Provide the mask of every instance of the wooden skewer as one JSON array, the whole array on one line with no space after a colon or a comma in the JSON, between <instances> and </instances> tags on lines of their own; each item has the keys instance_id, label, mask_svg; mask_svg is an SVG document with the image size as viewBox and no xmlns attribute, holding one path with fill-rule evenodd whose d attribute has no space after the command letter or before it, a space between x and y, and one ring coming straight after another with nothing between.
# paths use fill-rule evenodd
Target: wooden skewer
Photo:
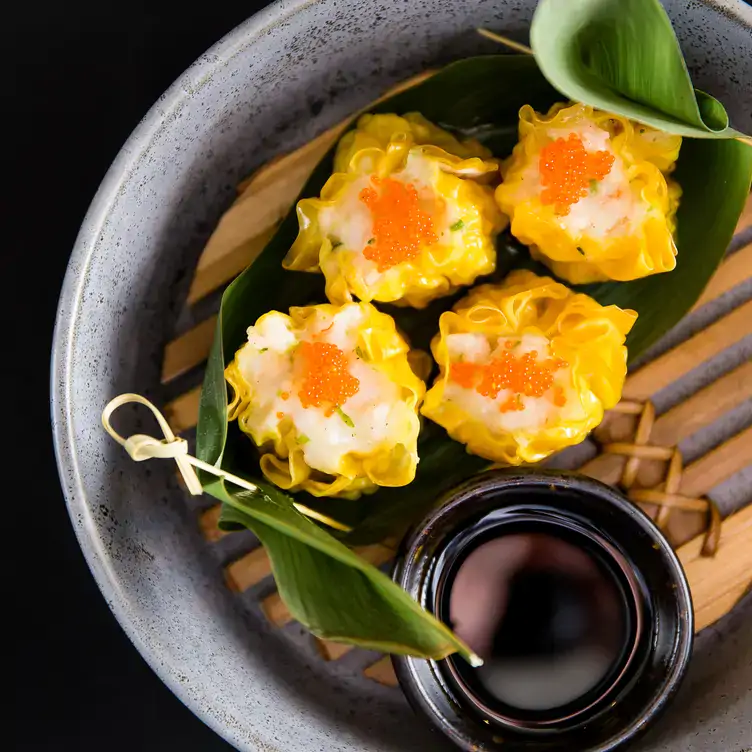
<instances>
[{"instance_id":1,"label":"wooden skewer","mask_svg":"<svg viewBox=\"0 0 752 752\"><path fill-rule=\"evenodd\" d=\"M476 30L479 35L498 43L500 43L513 50L525 54L532 55L533 51L530 47L522 43L517 42L507 37L483 28L477 28Z\"/></svg>"}]
</instances>

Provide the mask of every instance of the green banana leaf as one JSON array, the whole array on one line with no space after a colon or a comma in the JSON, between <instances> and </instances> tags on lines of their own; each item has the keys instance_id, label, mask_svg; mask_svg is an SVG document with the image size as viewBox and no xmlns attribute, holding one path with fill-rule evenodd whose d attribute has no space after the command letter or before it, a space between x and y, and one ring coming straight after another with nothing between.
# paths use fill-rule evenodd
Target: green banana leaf
<instances>
[{"instance_id":1,"label":"green banana leaf","mask_svg":"<svg viewBox=\"0 0 752 752\"><path fill-rule=\"evenodd\" d=\"M425 611L386 575L366 562L293 508L287 496L271 485L261 483L257 494L239 488L235 493L226 488L224 481L217 481L210 491L224 503L219 524L223 530L251 529L265 546L280 593L292 616L318 636L357 645L365 648L400 654L418 654L441 658L457 651L471 661L477 660L470 650L446 627Z\"/></svg>"},{"instance_id":2,"label":"green banana leaf","mask_svg":"<svg viewBox=\"0 0 752 752\"><path fill-rule=\"evenodd\" d=\"M420 461L415 481L405 488L384 489L358 500L316 499L304 493L290 495L259 481L258 456L250 441L226 421L227 390L222 371L245 340L245 329L264 312L325 301L322 276L282 270L281 262L297 233L296 212L291 211L260 256L225 291L202 391L197 436L198 457L257 484L260 490L252 494L202 472L203 488L223 503L222 525L228 528L245 527L253 530L267 548L281 595L294 617L317 634L387 652L404 652L437 659L455 650L470 658L469 649L376 569L362 562L344 546L378 541L418 520L446 490L488 466L488 462L471 455L436 425L426 421L419 440ZM676 174L684 189L678 220L679 265L676 271L640 283L592 285L588 290L603 305L614 303L635 309L641 314L628 342L633 358L669 328L693 305L723 255L747 194L752 170L752 149L735 141L708 140L685 143ZM467 59L450 65L421 84L378 105L374 111L405 113L414 110L458 134L477 137L503 158L516 141L517 112L524 103L543 111L563 97L544 79L533 57L501 55ZM462 292L419 311L383 305L416 347L426 348L437 327L438 317ZM493 277L501 279L512 267L534 266L525 247L505 232L498 240L498 269ZM354 528L349 532L326 531L294 509L295 500ZM316 168L300 195L317 196L332 169L331 152Z\"/></svg>"},{"instance_id":3,"label":"green banana leaf","mask_svg":"<svg viewBox=\"0 0 752 752\"><path fill-rule=\"evenodd\" d=\"M665 131L688 137L729 139L743 135L729 127L728 116L722 104L710 95L693 88L687 67L668 16L658 0L541 0L534 15L530 35L533 52L542 71L551 84L568 98L634 119Z\"/></svg>"}]
</instances>

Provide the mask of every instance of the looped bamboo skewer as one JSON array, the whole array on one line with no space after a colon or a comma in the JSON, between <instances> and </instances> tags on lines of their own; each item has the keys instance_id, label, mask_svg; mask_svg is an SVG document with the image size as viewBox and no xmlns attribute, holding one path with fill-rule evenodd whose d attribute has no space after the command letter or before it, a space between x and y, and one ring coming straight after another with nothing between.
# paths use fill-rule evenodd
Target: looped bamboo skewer
<instances>
[{"instance_id":1,"label":"looped bamboo skewer","mask_svg":"<svg viewBox=\"0 0 752 752\"><path fill-rule=\"evenodd\" d=\"M202 495L203 488L194 468L198 468L254 493L260 490L258 486L246 480L207 463L189 454L187 441L175 435L166 419L155 405L141 395L130 393L126 393L113 398L105 407L102 414L102 425L110 436L123 446L134 461L141 461L154 458L172 459L176 461L181 476L189 492L193 495ZM140 404L149 408L163 432L165 438L160 440L147 435L137 434L126 439L116 432L111 423L111 416L119 407L131 403ZM350 532L352 528L297 502L292 503L298 512L340 531Z\"/></svg>"}]
</instances>

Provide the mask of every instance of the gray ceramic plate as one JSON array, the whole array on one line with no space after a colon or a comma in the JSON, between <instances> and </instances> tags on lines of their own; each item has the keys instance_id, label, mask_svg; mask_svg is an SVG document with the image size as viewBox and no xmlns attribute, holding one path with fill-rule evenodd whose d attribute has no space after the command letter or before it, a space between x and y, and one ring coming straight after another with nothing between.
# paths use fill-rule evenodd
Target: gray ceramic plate
<instances>
[{"instance_id":1,"label":"gray ceramic plate","mask_svg":"<svg viewBox=\"0 0 752 752\"><path fill-rule=\"evenodd\" d=\"M285 0L244 23L203 56L155 105L121 151L90 208L72 256L62 295L55 338L52 380L54 429L61 477L73 523L89 564L113 611L137 647L170 688L200 717L239 749L284 752L438 749L442 745L412 715L398 691L364 682L347 659L329 665L319 660L300 628L270 629L254 601L231 594L223 585L220 565L249 542L232 537L210 551L198 534L195 507L178 486L170 463L133 464L100 428L101 407L115 394L131 390L164 400L158 381L163 346L177 328L190 323L178 318L196 260L215 223L233 199L236 183L268 158L296 147L372 99L387 86L426 67L489 49L471 30L483 25L525 40L534 2L521 0ZM700 638L692 672L675 707L643 743L643 750L738 752L752 746L752 613L749 601ZM710 5L688 0L673 0L667 4L697 86L722 98L740 130L752 129L752 9L737 1Z\"/></svg>"}]
</instances>

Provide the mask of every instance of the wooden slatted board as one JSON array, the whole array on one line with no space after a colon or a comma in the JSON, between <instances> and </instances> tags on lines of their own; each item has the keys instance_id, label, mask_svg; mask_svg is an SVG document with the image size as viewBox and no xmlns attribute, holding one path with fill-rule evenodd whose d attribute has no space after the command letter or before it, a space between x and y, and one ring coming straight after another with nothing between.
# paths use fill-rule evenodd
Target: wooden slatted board
<instances>
[{"instance_id":1,"label":"wooden slatted board","mask_svg":"<svg viewBox=\"0 0 752 752\"><path fill-rule=\"evenodd\" d=\"M687 572L694 601L697 630L704 629L729 611L752 586L752 488L734 513L717 523L717 554L707 557L704 530L715 509L706 497L722 484L752 468L752 431L748 414L752 401L752 365L746 345L752 333L752 198L747 203L728 254L692 312L701 318L714 305L722 313L627 376L622 403L609 413L595 434L601 452L578 468L581 472L623 489L643 502L643 508L656 519L674 545ZM161 379L166 388L180 384L180 393L167 403L165 412L176 433L190 432L196 425L202 372L213 337L217 315L195 314L219 303L219 292L257 256L295 200L313 167L344 129L342 122L295 152L270 162L239 186L238 198L221 220L198 263L187 300L191 320L199 322L166 345ZM269 622L280 628L291 623L291 616L273 585L269 560L263 548L250 542L247 550L224 568L226 586L239 593L267 583L261 607ZM682 395L683 399L656 413L651 400L680 383L701 365L711 372L718 358L737 352L711 382ZM677 445L721 424L732 427L684 468ZM198 522L209 545L216 543L226 535L216 528L219 504L202 511ZM397 683L386 655L366 666L365 677L392 687ZM375 565L387 564L395 554L392 546L379 544L359 548L360 555ZM352 647L323 640L315 640L322 659L335 662L353 651ZM732 297L739 304L723 307L723 301ZM741 421L728 420L742 410Z\"/></svg>"}]
</instances>

